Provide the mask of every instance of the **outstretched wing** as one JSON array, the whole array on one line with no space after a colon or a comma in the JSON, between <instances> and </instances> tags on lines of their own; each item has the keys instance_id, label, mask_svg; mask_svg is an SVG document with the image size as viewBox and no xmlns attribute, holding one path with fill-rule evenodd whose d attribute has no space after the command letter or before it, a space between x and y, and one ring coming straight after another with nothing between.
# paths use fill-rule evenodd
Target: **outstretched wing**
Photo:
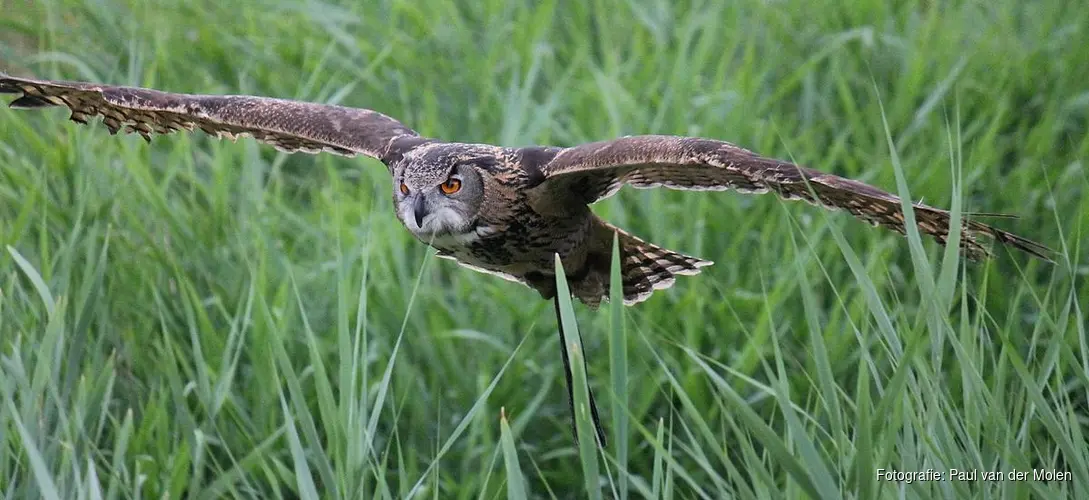
<instances>
[{"instance_id":1,"label":"outstretched wing","mask_svg":"<svg viewBox=\"0 0 1089 500\"><path fill-rule=\"evenodd\" d=\"M112 135L121 130L138 133L150 142L151 134L167 134L182 129L190 130L199 129L214 136L234 139L243 135L249 135L282 151L314 153L327 152L347 156L365 155L383 160L389 156L397 139L419 135L395 119L371 110L245 95L198 95L171 93L142 88L114 86L80 82L40 80L15 77L0 73L0 93L23 94L9 104L12 108L29 109L66 105L71 111L70 120L84 124L95 116L100 116Z\"/></svg>"},{"instance_id":2,"label":"outstretched wing","mask_svg":"<svg viewBox=\"0 0 1089 500\"><path fill-rule=\"evenodd\" d=\"M666 187L671 189L716 191L733 190L745 193L774 193L785 199L802 200L834 209L842 209L876 226L884 226L906 235L904 215L899 197L867 184L785 162L764 157L725 142L699 138L664 136L632 136L609 141L590 143L558 151L549 161L538 167L543 179L532 191L530 199L542 211L560 211L562 206L592 203L615 193L625 184L638 188ZM974 237L981 234L1050 262L1051 250L1040 244L976 221L966 220L962 225L961 248L970 259L977 260L991 255ZM950 213L915 202L913 206L916 223L921 233L930 235L945 245L950 225Z\"/></svg>"}]
</instances>

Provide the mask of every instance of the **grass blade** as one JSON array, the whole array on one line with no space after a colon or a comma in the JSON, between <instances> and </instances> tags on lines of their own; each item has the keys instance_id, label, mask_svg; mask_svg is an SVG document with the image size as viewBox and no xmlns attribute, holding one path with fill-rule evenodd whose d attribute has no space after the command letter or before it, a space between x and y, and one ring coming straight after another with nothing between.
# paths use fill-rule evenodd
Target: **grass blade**
<instances>
[{"instance_id":1,"label":"grass blade","mask_svg":"<svg viewBox=\"0 0 1089 500\"><path fill-rule=\"evenodd\" d=\"M573 309L570 292L560 258L556 254L555 259L556 280L563 328L567 332L568 344L562 347L567 350L572 374L572 384L574 392L575 421L578 434L583 437L578 442L578 453L583 472L587 495L593 500L601 500L602 494L599 479L598 447L596 430L592 422L588 386L584 365L582 347L579 342L580 336Z\"/></svg>"},{"instance_id":2,"label":"grass blade","mask_svg":"<svg viewBox=\"0 0 1089 500\"><path fill-rule=\"evenodd\" d=\"M527 498L525 482L519 462L517 451L515 447L514 439L508 422L506 416L505 409L501 409L500 423L501 433L501 443L507 475L507 486L508 500L523 500Z\"/></svg>"},{"instance_id":3,"label":"grass blade","mask_svg":"<svg viewBox=\"0 0 1089 500\"><path fill-rule=\"evenodd\" d=\"M610 273L610 304L609 308L610 318L609 342L610 360L610 376L613 395L612 415L613 441L616 451L615 459L619 467L617 473L617 485L619 500L626 500L628 496L628 422L629 404L627 339L623 317L624 308L618 236L614 232Z\"/></svg>"}]
</instances>

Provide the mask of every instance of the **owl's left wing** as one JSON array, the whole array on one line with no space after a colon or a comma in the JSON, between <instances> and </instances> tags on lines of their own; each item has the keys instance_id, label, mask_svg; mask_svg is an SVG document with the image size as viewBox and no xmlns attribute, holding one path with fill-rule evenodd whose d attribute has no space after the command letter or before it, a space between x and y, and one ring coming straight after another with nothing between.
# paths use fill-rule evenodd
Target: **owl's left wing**
<instances>
[{"instance_id":1,"label":"owl's left wing","mask_svg":"<svg viewBox=\"0 0 1089 500\"><path fill-rule=\"evenodd\" d=\"M522 284L528 284L525 279L503 272L489 269L465 262L457 258L458 257L440 250L436 252L436 257L455 261L458 265L474 271L499 277L506 280Z\"/></svg>"},{"instance_id":2,"label":"owl's left wing","mask_svg":"<svg viewBox=\"0 0 1089 500\"><path fill-rule=\"evenodd\" d=\"M585 144L561 150L537 168L540 172L538 185L532 189L530 200L542 211L558 210L560 206L579 203L589 204L614 194L625 184L638 188L664 187L682 190L713 191L734 190L744 193L774 193L785 199L802 200L832 209L842 209L865 221L906 234L905 221L899 197L867 184L762 156L726 142L700 138L665 136L632 136L613 140ZM970 259L980 259L991 255L973 236L981 234L1050 262L1051 250L1040 244L976 221L966 220L962 226L961 247ZM944 245L949 231L950 212L913 202L916 223L921 233L931 235Z\"/></svg>"},{"instance_id":3,"label":"owl's left wing","mask_svg":"<svg viewBox=\"0 0 1089 500\"><path fill-rule=\"evenodd\" d=\"M121 130L138 133L149 141L152 133L167 134L182 129L190 130L199 129L211 135L233 139L242 135L249 135L282 151L314 153L327 152L347 156L365 155L385 161L390 155L398 152L397 139L418 137L417 133L393 118L372 110L246 95L200 95L173 93L143 88L115 86L82 82L45 80L15 77L0 73L0 93L23 94L10 103L11 108L31 109L63 105L71 110L70 120L84 124L93 116L100 116L112 135Z\"/></svg>"}]
</instances>

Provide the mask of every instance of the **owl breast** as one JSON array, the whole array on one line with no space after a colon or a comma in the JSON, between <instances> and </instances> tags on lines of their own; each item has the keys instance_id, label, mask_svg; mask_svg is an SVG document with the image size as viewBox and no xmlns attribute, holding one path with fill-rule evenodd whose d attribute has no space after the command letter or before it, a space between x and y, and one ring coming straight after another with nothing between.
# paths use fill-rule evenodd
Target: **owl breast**
<instances>
[{"instance_id":1,"label":"owl breast","mask_svg":"<svg viewBox=\"0 0 1089 500\"><path fill-rule=\"evenodd\" d=\"M506 234L501 234L491 226L478 226L469 232L457 234L448 234L435 237L429 244L438 251L439 257L455 260L460 264L474 270L494 274L510 280L520 281L520 277L532 267L528 265L520 251L511 251L511 241Z\"/></svg>"},{"instance_id":2,"label":"owl breast","mask_svg":"<svg viewBox=\"0 0 1089 500\"><path fill-rule=\"evenodd\" d=\"M536 213L516 220L504 222L499 228L492 225L479 225L469 232L436 237L430 244L440 252L440 256L453 259L468 267L519 280L528 273L551 274L554 266L553 256L558 254L564 259L566 267L570 258L577 266L584 255L591 220L590 216L558 218L542 217Z\"/></svg>"}]
</instances>

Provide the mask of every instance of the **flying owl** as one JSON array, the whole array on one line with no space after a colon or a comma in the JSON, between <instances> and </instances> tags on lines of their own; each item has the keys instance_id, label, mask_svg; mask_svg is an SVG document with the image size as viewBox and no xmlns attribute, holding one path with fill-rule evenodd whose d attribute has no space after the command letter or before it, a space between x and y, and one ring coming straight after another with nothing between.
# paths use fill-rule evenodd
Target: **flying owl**
<instances>
[{"instance_id":1,"label":"flying owl","mask_svg":"<svg viewBox=\"0 0 1089 500\"><path fill-rule=\"evenodd\" d=\"M71 110L71 120L82 124L99 115L112 135L121 130L138 133L150 142L151 135L198 129L218 137L251 136L284 152L328 153L376 158L386 165L393 180L391 193L395 215L412 235L461 265L526 285L558 304L553 261L559 255L573 296L593 309L608 297L613 236L617 235L620 247L623 300L627 306L645 300L655 291L673 286L676 275L694 275L712 262L657 246L606 222L591 212L590 205L614 194L625 185L640 188L663 187L680 190L767 193L848 212L864 221L905 234L905 221L899 197L863 183L759 155L729 143L706 138L653 135L626 137L568 147L537 146L520 148L450 142L424 137L395 119L372 110L245 95L191 95L140 88L13 77L0 73L0 93L22 94L9 104L12 108L30 109L64 106ZM991 254L976 238L982 235L1048 261L1051 251L1043 245L973 220L965 220L961 228L960 250L975 261ZM945 243L950 227L950 212L915 202L914 212L919 231Z\"/></svg>"},{"instance_id":2,"label":"flying owl","mask_svg":"<svg viewBox=\"0 0 1089 500\"><path fill-rule=\"evenodd\" d=\"M573 296L594 309L608 296L612 239L617 234L621 251L624 302L627 306L647 299L653 291L673 286L676 275L693 275L713 262L656 246L606 222L591 212L590 205L616 193L623 186L702 191L772 192L784 198L844 210L865 221L905 234L905 222L899 197L864 183L762 156L726 142L703 138L654 135L632 136L568 147L533 146L519 148L449 142L424 137L391 117L371 110L245 95L191 95L140 88L13 77L0 72L0 93L23 94L10 103L11 108L28 109L64 106L71 110L71 120L82 124L99 115L112 135L121 130L138 133L150 142L151 135L198 129L218 137L251 136L282 151L374 157L386 165L393 179L392 199L396 216L412 235L463 266L527 285L547 299L555 299L554 255L560 255ZM979 222L967 220L962 224L961 250L974 261L992 255L975 237L983 235L1048 261L1051 251L1045 246ZM915 216L919 231L945 243L950 225L950 212L915 202Z\"/></svg>"}]
</instances>

